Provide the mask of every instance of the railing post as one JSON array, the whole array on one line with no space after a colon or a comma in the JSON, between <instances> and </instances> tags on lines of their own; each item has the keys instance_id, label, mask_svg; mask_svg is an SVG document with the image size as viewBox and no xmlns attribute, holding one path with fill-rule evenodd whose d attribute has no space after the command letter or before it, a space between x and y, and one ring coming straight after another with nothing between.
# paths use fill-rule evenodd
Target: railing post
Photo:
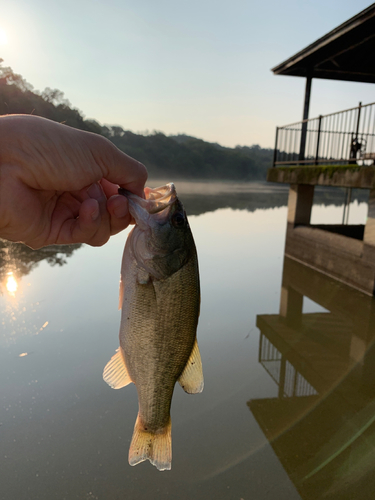
<instances>
[{"instance_id":1,"label":"railing post","mask_svg":"<svg viewBox=\"0 0 375 500\"><path fill-rule=\"evenodd\" d=\"M359 129L360 119L362 104L362 102L359 102L358 111L357 119L356 134L357 139L358 137Z\"/></svg>"},{"instance_id":2,"label":"railing post","mask_svg":"<svg viewBox=\"0 0 375 500\"><path fill-rule=\"evenodd\" d=\"M301 138L300 147L299 158L299 162L303 162L305 159L305 150L307 131L308 121L303 121L301 125Z\"/></svg>"},{"instance_id":3,"label":"railing post","mask_svg":"<svg viewBox=\"0 0 375 500\"><path fill-rule=\"evenodd\" d=\"M317 141L316 150L315 161L315 165L319 164L318 163L319 154L320 138L321 127L322 115L319 115L318 130Z\"/></svg>"},{"instance_id":4,"label":"railing post","mask_svg":"<svg viewBox=\"0 0 375 500\"><path fill-rule=\"evenodd\" d=\"M273 158L273 162L272 167L275 167L276 159L277 161L277 153L278 139L278 135L279 127L276 127L275 145Z\"/></svg>"},{"instance_id":5,"label":"railing post","mask_svg":"<svg viewBox=\"0 0 375 500\"><path fill-rule=\"evenodd\" d=\"M350 154L350 159L349 163L351 164L355 164L356 163L357 153L359 149L360 151L361 145L358 139L359 130L360 118L361 114L362 102L359 102L356 128L355 135L353 134L351 143Z\"/></svg>"}]
</instances>

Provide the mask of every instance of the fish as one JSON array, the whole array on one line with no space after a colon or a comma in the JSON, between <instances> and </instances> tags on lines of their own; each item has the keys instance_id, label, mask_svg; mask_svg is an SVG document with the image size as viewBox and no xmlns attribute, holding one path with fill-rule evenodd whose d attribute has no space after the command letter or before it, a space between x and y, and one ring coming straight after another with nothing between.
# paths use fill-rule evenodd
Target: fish
<instances>
[{"instance_id":1,"label":"fish","mask_svg":"<svg viewBox=\"0 0 375 500\"><path fill-rule=\"evenodd\" d=\"M136 222L127 239L122 259L119 306L122 310L119 337L120 347L104 368L103 378L115 390L134 382L138 395L139 409L129 450L129 464L133 466L147 460L159 470L170 470L172 457L171 422L170 411L173 392L177 381L187 393L193 394L202 392L204 385L201 357L196 336L200 307L200 288L197 252L184 207L178 197L174 183L153 189L145 187L145 199L121 188L118 192L127 197L130 213Z\"/></svg>"}]
</instances>

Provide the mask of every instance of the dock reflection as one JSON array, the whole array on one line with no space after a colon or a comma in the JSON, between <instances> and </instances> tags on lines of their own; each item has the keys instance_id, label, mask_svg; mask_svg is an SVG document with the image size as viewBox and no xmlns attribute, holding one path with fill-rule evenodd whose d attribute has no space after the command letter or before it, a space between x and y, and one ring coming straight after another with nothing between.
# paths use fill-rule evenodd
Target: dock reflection
<instances>
[{"instance_id":1,"label":"dock reflection","mask_svg":"<svg viewBox=\"0 0 375 500\"><path fill-rule=\"evenodd\" d=\"M279 315L257 315L257 325L260 331L259 361L278 386L278 396L274 398L255 399L248 402L249 407L285 469L304 499L329 498L373 498L375 483L375 300L285 256ZM303 313L304 296L316 303L318 312Z\"/></svg>"}]
</instances>

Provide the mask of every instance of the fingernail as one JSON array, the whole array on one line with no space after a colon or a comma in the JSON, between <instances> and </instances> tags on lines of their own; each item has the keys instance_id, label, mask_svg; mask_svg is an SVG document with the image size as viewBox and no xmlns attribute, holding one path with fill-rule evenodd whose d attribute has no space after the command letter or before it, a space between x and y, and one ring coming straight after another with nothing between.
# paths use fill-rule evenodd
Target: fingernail
<instances>
[{"instance_id":1,"label":"fingernail","mask_svg":"<svg viewBox=\"0 0 375 500\"><path fill-rule=\"evenodd\" d=\"M87 193L91 199L101 200L103 197L103 192L101 188L98 183L94 183L87 189Z\"/></svg>"},{"instance_id":2,"label":"fingernail","mask_svg":"<svg viewBox=\"0 0 375 500\"><path fill-rule=\"evenodd\" d=\"M99 204L97 203L95 208L93 212L92 211L91 215L93 221L97 220L100 214Z\"/></svg>"},{"instance_id":3,"label":"fingernail","mask_svg":"<svg viewBox=\"0 0 375 500\"><path fill-rule=\"evenodd\" d=\"M113 206L114 204L113 211L115 217L120 218L125 217L128 213L128 207L127 202L125 198L121 196L120 196L115 200L113 202Z\"/></svg>"}]
</instances>

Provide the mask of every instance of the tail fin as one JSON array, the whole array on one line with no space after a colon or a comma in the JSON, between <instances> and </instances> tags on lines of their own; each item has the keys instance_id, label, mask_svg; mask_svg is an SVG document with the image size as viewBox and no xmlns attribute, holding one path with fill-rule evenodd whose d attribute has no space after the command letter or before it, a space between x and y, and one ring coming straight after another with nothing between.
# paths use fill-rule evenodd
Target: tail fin
<instances>
[{"instance_id":1,"label":"tail fin","mask_svg":"<svg viewBox=\"0 0 375 500\"><path fill-rule=\"evenodd\" d=\"M155 433L145 430L138 415L135 425L129 452L129 463L132 467L143 461L148 460L159 470L170 470L171 468L172 451L171 446L171 419L165 428Z\"/></svg>"}]
</instances>

